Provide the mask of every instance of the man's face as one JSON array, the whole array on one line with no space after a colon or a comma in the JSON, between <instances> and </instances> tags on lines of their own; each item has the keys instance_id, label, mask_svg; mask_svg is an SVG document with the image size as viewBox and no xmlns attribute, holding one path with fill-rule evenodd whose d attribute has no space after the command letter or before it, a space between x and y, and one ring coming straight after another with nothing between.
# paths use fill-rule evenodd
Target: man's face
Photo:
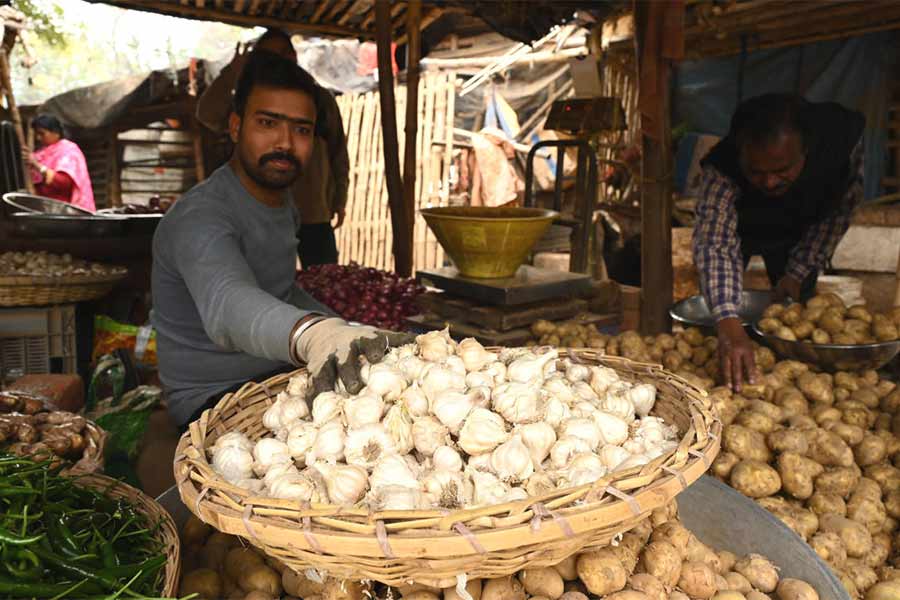
<instances>
[{"instance_id":1,"label":"man's face","mask_svg":"<svg viewBox=\"0 0 900 600\"><path fill-rule=\"evenodd\" d=\"M243 168L250 178L263 187L270 189L283 189L291 185L299 176L311 156L313 145L316 110L313 98L304 92L279 88L255 86L249 95L243 117L232 113L230 119L230 136L236 145L235 150Z\"/></svg>"},{"instance_id":2,"label":"man's face","mask_svg":"<svg viewBox=\"0 0 900 600\"><path fill-rule=\"evenodd\" d=\"M771 143L755 144L747 141L742 147L740 153L740 164L745 177L757 188L768 197L781 197L787 192L802 173L805 163L805 151L801 137L798 132L781 132Z\"/></svg>"}]
</instances>

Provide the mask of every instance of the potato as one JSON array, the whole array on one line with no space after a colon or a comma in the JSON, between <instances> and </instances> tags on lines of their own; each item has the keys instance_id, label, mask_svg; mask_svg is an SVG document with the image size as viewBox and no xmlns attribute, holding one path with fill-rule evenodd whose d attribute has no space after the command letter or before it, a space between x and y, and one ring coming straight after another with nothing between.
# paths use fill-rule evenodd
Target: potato
<instances>
[{"instance_id":1,"label":"potato","mask_svg":"<svg viewBox=\"0 0 900 600\"><path fill-rule=\"evenodd\" d=\"M844 329L844 322L843 311L836 308L827 308L822 314L817 322L818 326L833 336L842 333Z\"/></svg>"},{"instance_id":2,"label":"potato","mask_svg":"<svg viewBox=\"0 0 900 600\"><path fill-rule=\"evenodd\" d=\"M865 434L864 430L858 426L836 421L827 421L822 424L822 428L828 431L836 434L849 446L855 446L864 440Z\"/></svg>"},{"instance_id":3,"label":"potato","mask_svg":"<svg viewBox=\"0 0 900 600\"><path fill-rule=\"evenodd\" d=\"M817 491L808 500L807 505L814 513L820 516L827 513L836 514L840 516L846 516L846 504L843 498L839 495L831 493L824 493Z\"/></svg>"},{"instance_id":4,"label":"potato","mask_svg":"<svg viewBox=\"0 0 900 600\"><path fill-rule=\"evenodd\" d=\"M577 555L573 554L560 562L553 566L565 581L572 581L577 579Z\"/></svg>"},{"instance_id":5,"label":"potato","mask_svg":"<svg viewBox=\"0 0 900 600\"><path fill-rule=\"evenodd\" d=\"M662 362L664 368L670 371L675 371L679 369L685 360L685 358L677 351L671 350L663 353Z\"/></svg>"},{"instance_id":6,"label":"potato","mask_svg":"<svg viewBox=\"0 0 900 600\"><path fill-rule=\"evenodd\" d=\"M687 552L688 545L694 536L680 521L674 520L665 523L656 528L650 536L650 542L664 541L674 545L680 556L683 560Z\"/></svg>"},{"instance_id":7,"label":"potato","mask_svg":"<svg viewBox=\"0 0 900 600\"><path fill-rule=\"evenodd\" d=\"M829 468L815 479L815 491L822 493L835 494L844 498L848 497L853 489L859 481L860 475L858 467L847 467Z\"/></svg>"},{"instance_id":8,"label":"potato","mask_svg":"<svg viewBox=\"0 0 900 600\"><path fill-rule=\"evenodd\" d=\"M191 515L185 523L182 529L180 538L183 544L187 546L194 545L202 546L213 531L212 527L202 521L194 515Z\"/></svg>"},{"instance_id":9,"label":"potato","mask_svg":"<svg viewBox=\"0 0 900 600\"><path fill-rule=\"evenodd\" d=\"M724 575L728 586L724 589L745 593L752 591L752 586L746 577L734 571L730 571Z\"/></svg>"},{"instance_id":10,"label":"potato","mask_svg":"<svg viewBox=\"0 0 900 600\"><path fill-rule=\"evenodd\" d=\"M762 556L757 554L751 554L735 563L735 571L744 576L750 583L753 587L764 593L769 593L775 590L778 582L778 573L777 569L769 560Z\"/></svg>"},{"instance_id":11,"label":"potato","mask_svg":"<svg viewBox=\"0 0 900 600\"><path fill-rule=\"evenodd\" d=\"M892 322L881 315L876 315L873 319L872 326L872 330L876 339L880 342L895 341L898 336L898 327Z\"/></svg>"},{"instance_id":12,"label":"potato","mask_svg":"<svg viewBox=\"0 0 900 600\"><path fill-rule=\"evenodd\" d=\"M895 600L900 598L900 581L895 580L893 581L884 581L874 585L866 591L865 600Z\"/></svg>"},{"instance_id":13,"label":"potato","mask_svg":"<svg viewBox=\"0 0 900 600\"><path fill-rule=\"evenodd\" d=\"M541 596L552 600L556 600L563 594L564 588L564 583L562 578L556 570L551 567L526 569L519 572L519 578L526 592L532 596Z\"/></svg>"},{"instance_id":14,"label":"potato","mask_svg":"<svg viewBox=\"0 0 900 600\"><path fill-rule=\"evenodd\" d=\"M816 328L812 322L805 320L801 320L790 327L797 340L804 340L810 337L813 332Z\"/></svg>"},{"instance_id":15,"label":"potato","mask_svg":"<svg viewBox=\"0 0 900 600\"><path fill-rule=\"evenodd\" d=\"M356 581L340 579L329 577L325 581L321 596L321 600L362 600L368 596L368 588L361 583Z\"/></svg>"},{"instance_id":16,"label":"potato","mask_svg":"<svg viewBox=\"0 0 900 600\"><path fill-rule=\"evenodd\" d=\"M770 496L781 490L782 482L778 472L773 468L764 462L751 460L743 460L733 467L730 477L730 483L736 490L749 497L756 498Z\"/></svg>"},{"instance_id":17,"label":"potato","mask_svg":"<svg viewBox=\"0 0 900 600\"><path fill-rule=\"evenodd\" d=\"M324 583L320 583L307 578L304 574L296 572L289 568L283 571L281 575L282 587L287 594L302 598L313 596L320 595L324 587Z\"/></svg>"},{"instance_id":18,"label":"potato","mask_svg":"<svg viewBox=\"0 0 900 600\"><path fill-rule=\"evenodd\" d=\"M806 415L809 411L809 404L805 396L798 390L792 386L788 388L783 388L776 393L773 400L774 403L781 408L787 420L794 416Z\"/></svg>"},{"instance_id":19,"label":"potato","mask_svg":"<svg viewBox=\"0 0 900 600\"><path fill-rule=\"evenodd\" d=\"M282 594L281 576L275 570L262 562L255 564L249 564L245 562L245 570L235 577L241 589L246 592L258 591L278 597Z\"/></svg>"},{"instance_id":20,"label":"potato","mask_svg":"<svg viewBox=\"0 0 900 600\"><path fill-rule=\"evenodd\" d=\"M580 554L577 561L577 569L579 578L585 585L591 594L601 596L622 590L626 586L627 574L626 570L610 548L602 548L598 550L589 551ZM482 600L492 600L483 596Z\"/></svg>"},{"instance_id":21,"label":"potato","mask_svg":"<svg viewBox=\"0 0 900 600\"><path fill-rule=\"evenodd\" d=\"M799 304L791 304L779 315L778 319L788 326L792 326L802 320L803 310L803 306Z\"/></svg>"},{"instance_id":22,"label":"potato","mask_svg":"<svg viewBox=\"0 0 900 600\"><path fill-rule=\"evenodd\" d=\"M770 334L774 334L785 325L779 320L774 318L761 318L758 324L760 330L765 333Z\"/></svg>"},{"instance_id":23,"label":"potato","mask_svg":"<svg viewBox=\"0 0 900 600\"><path fill-rule=\"evenodd\" d=\"M882 462L887 456L887 444L884 439L874 435L866 435L853 450L856 462L860 467L864 467Z\"/></svg>"},{"instance_id":24,"label":"potato","mask_svg":"<svg viewBox=\"0 0 900 600\"><path fill-rule=\"evenodd\" d=\"M817 404L810 413L810 415L820 426L828 422L840 422L843 415L840 409L826 404Z\"/></svg>"},{"instance_id":25,"label":"potato","mask_svg":"<svg viewBox=\"0 0 900 600\"><path fill-rule=\"evenodd\" d=\"M746 600L746 596L742 593L737 591L719 591L711 598L714 600Z\"/></svg>"},{"instance_id":26,"label":"potato","mask_svg":"<svg viewBox=\"0 0 900 600\"><path fill-rule=\"evenodd\" d=\"M682 563L677 549L669 542L650 542L643 550L639 560L638 571L655 576L666 586L670 587L677 584L681 573Z\"/></svg>"},{"instance_id":27,"label":"potato","mask_svg":"<svg viewBox=\"0 0 900 600\"><path fill-rule=\"evenodd\" d=\"M256 552L252 549L248 547L237 546L233 548L227 553L224 563L224 572L230 577L239 582L242 575L253 566L265 564L263 558Z\"/></svg>"},{"instance_id":28,"label":"potato","mask_svg":"<svg viewBox=\"0 0 900 600\"><path fill-rule=\"evenodd\" d=\"M686 341L692 346L698 346L702 345L704 341L704 337L702 333L697 327L691 327L682 332L681 337Z\"/></svg>"},{"instance_id":29,"label":"potato","mask_svg":"<svg viewBox=\"0 0 900 600\"><path fill-rule=\"evenodd\" d=\"M797 341L797 338L792 329L786 326L782 326L777 329L774 333L775 337L788 341Z\"/></svg>"},{"instance_id":30,"label":"potato","mask_svg":"<svg viewBox=\"0 0 900 600\"><path fill-rule=\"evenodd\" d=\"M818 429L811 435L809 440L810 444L807 456L823 466L828 466L849 467L854 464L853 452L847 444L836 434L826 431L823 429Z\"/></svg>"},{"instance_id":31,"label":"potato","mask_svg":"<svg viewBox=\"0 0 900 600\"><path fill-rule=\"evenodd\" d=\"M716 579L716 572L706 564L698 562L685 562L682 566L678 587L692 597L703 599L711 598L717 592Z\"/></svg>"},{"instance_id":32,"label":"potato","mask_svg":"<svg viewBox=\"0 0 900 600\"><path fill-rule=\"evenodd\" d=\"M763 346L759 346L754 351L756 366L763 372L769 372L776 365L776 358L774 353L768 348Z\"/></svg>"},{"instance_id":33,"label":"potato","mask_svg":"<svg viewBox=\"0 0 900 600\"><path fill-rule=\"evenodd\" d=\"M223 583L219 573L212 569L208 568L201 568L190 572L182 576L178 591L179 596L186 596L192 594L197 594L199 599L206 600L217 600L223 596Z\"/></svg>"},{"instance_id":34,"label":"potato","mask_svg":"<svg viewBox=\"0 0 900 600\"><path fill-rule=\"evenodd\" d=\"M770 304L764 311L762 315L763 318L775 318L780 316L785 310L786 306L782 304Z\"/></svg>"},{"instance_id":35,"label":"potato","mask_svg":"<svg viewBox=\"0 0 900 600\"><path fill-rule=\"evenodd\" d=\"M809 541L809 545L818 555L821 559L827 563L834 569L839 569L843 567L847 559L846 547L838 534L831 532L819 532L813 536Z\"/></svg>"},{"instance_id":36,"label":"potato","mask_svg":"<svg viewBox=\"0 0 900 600\"><path fill-rule=\"evenodd\" d=\"M878 582L877 575L873 569L865 565L857 559L849 558L845 567L845 571L854 582L858 590L863 591L867 590Z\"/></svg>"},{"instance_id":37,"label":"potato","mask_svg":"<svg viewBox=\"0 0 900 600\"><path fill-rule=\"evenodd\" d=\"M889 534L879 533L873 536L873 542L870 551L865 555L861 559L864 564L872 568L876 568L884 564L887 560L891 552L892 544Z\"/></svg>"},{"instance_id":38,"label":"potato","mask_svg":"<svg viewBox=\"0 0 900 600\"><path fill-rule=\"evenodd\" d=\"M644 593L632 590L626 590L618 592L605 596L609 600L649 600L650 597Z\"/></svg>"},{"instance_id":39,"label":"potato","mask_svg":"<svg viewBox=\"0 0 900 600\"><path fill-rule=\"evenodd\" d=\"M693 350L691 361L695 366L699 367L704 366L706 362L710 359L711 355L710 351L704 347L698 347Z\"/></svg>"},{"instance_id":40,"label":"potato","mask_svg":"<svg viewBox=\"0 0 900 600\"><path fill-rule=\"evenodd\" d=\"M634 590L644 593L652 600L668 600L668 595L665 588L658 578L645 573L640 573L632 576L629 580L628 585Z\"/></svg>"},{"instance_id":41,"label":"potato","mask_svg":"<svg viewBox=\"0 0 900 600\"><path fill-rule=\"evenodd\" d=\"M567 591L561 596L559 600L588 600L587 594L577 591ZM584 586L579 580L576 584ZM571 582L574 584L577 582Z\"/></svg>"},{"instance_id":42,"label":"potato","mask_svg":"<svg viewBox=\"0 0 900 600\"><path fill-rule=\"evenodd\" d=\"M882 411L890 413L896 413L900 412L900 389L896 389L880 400L880 407Z\"/></svg>"},{"instance_id":43,"label":"potato","mask_svg":"<svg viewBox=\"0 0 900 600\"><path fill-rule=\"evenodd\" d=\"M858 558L863 556L870 550L872 542L872 538L869 532L862 524L844 517L836 515L822 515L820 519L820 531L824 533L836 533L841 539L847 551L848 557L853 557Z\"/></svg>"},{"instance_id":44,"label":"potato","mask_svg":"<svg viewBox=\"0 0 900 600\"><path fill-rule=\"evenodd\" d=\"M870 533L877 533L881 531L887 515L886 509L880 499L880 495L873 498L865 495L854 494L847 503L847 518L851 519L863 525L868 529Z\"/></svg>"},{"instance_id":45,"label":"potato","mask_svg":"<svg viewBox=\"0 0 900 600\"><path fill-rule=\"evenodd\" d=\"M768 447L775 452L789 452L804 455L808 450L809 445L806 437L801 431L791 428L773 431L767 435L766 440Z\"/></svg>"},{"instance_id":46,"label":"potato","mask_svg":"<svg viewBox=\"0 0 900 600\"><path fill-rule=\"evenodd\" d=\"M819 596L815 589L807 583L798 579L784 578L778 584L776 590L776 594L779 600L819 600Z\"/></svg>"},{"instance_id":47,"label":"potato","mask_svg":"<svg viewBox=\"0 0 900 600\"><path fill-rule=\"evenodd\" d=\"M811 401L826 404L833 404L834 400L833 387L824 375L807 372L797 376L797 388Z\"/></svg>"},{"instance_id":48,"label":"potato","mask_svg":"<svg viewBox=\"0 0 900 600\"><path fill-rule=\"evenodd\" d=\"M824 471L824 467L818 463L793 452L784 452L778 458L777 463L782 487L787 493L796 498L801 499L808 499L814 493L814 479Z\"/></svg>"},{"instance_id":49,"label":"potato","mask_svg":"<svg viewBox=\"0 0 900 600\"><path fill-rule=\"evenodd\" d=\"M771 460L772 456L765 442L765 438L762 434L758 432L739 425L733 425L725 429L723 436L723 446L726 451L731 453L743 460L754 460L767 463Z\"/></svg>"},{"instance_id":50,"label":"potato","mask_svg":"<svg viewBox=\"0 0 900 600\"><path fill-rule=\"evenodd\" d=\"M740 460L737 456L728 452L724 452L719 454L713 462L711 470L714 476L723 480L728 478L733 468Z\"/></svg>"},{"instance_id":51,"label":"potato","mask_svg":"<svg viewBox=\"0 0 900 600\"><path fill-rule=\"evenodd\" d=\"M207 539L206 543L201 551L201 557L202 561L205 566L215 570L220 570L229 551L235 544L239 543L237 537L218 532L213 532Z\"/></svg>"},{"instance_id":52,"label":"potato","mask_svg":"<svg viewBox=\"0 0 900 600\"><path fill-rule=\"evenodd\" d=\"M865 473L866 477L873 479L880 485L883 490L893 490L900 489L900 470L887 464L881 464L871 465L865 468Z\"/></svg>"},{"instance_id":53,"label":"potato","mask_svg":"<svg viewBox=\"0 0 900 600\"><path fill-rule=\"evenodd\" d=\"M758 432L764 434L770 433L776 429L777 423L767 415L753 410L744 411L738 415L734 422L736 424Z\"/></svg>"},{"instance_id":54,"label":"potato","mask_svg":"<svg viewBox=\"0 0 900 600\"><path fill-rule=\"evenodd\" d=\"M828 332L823 329L819 328L814 328L810 336L811 341L816 344L831 344L832 340L831 336Z\"/></svg>"},{"instance_id":55,"label":"potato","mask_svg":"<svg viewBox=\"0 0 900 600\"><path fill-rule=\"evenodd\" d=\"M773 366L773 372L782 376L789 380L793 380L803 373L809 371L809 365L800 361L788 360L778 362L778 363Z\"/></svg>"},{"instance_id":56,"label":"potato","mask_svg":"<svg viewBox=\"0 0 900 600\"><path fill-rule=\"evenodd\" d=\"M892 490L885 493L884 504L887 514L894 519L900 519L900 490Z\"/></svg>"}]
</instances>

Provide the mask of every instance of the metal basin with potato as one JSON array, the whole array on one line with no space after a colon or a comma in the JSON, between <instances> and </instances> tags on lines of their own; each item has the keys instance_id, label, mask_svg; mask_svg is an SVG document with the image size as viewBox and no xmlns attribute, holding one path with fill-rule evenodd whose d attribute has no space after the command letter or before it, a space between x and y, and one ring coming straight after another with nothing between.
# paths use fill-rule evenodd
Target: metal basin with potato
<instances>
[{"instance_id":1,"label":"metal basin with potato","mask_svg":"<svg viewBox=\"0 0 900 600\"><path fill-rule=\"evenodd\" d=\"M716 322L707 305L705 298L701 295L695 295L682 300L674 304L670 309L669 313L673 320L685 326L701 328L705 333L714 334ZM763 312L771 303L771 296L769 291L748 290L743 292L741 305L739 309L739 315L745 328L749 328L756 320L760 318Z\"/></svg>"},{"instance_id":2,"label":"metal basin with potato","mask_svg":"<svg viewBox=\"0 0 900 600\"><path fill-rule=\"evenodd\" d=\"M443 248L453 261L462 276L486 279L512 277L526 258L530 250L558 215L555 211L537 208L444 207L422 208L421 214Z\"/></svg>"},{"instance_id":3,"label":"metal basin with potato","mask_svg":"<svg viewBox=\"0 0 900 600\"><path fill-rule=\"evenodd\" d=\"M811 363L825 370L832 371L850 371L881 368L893 360L900 351L900 340L856 345L828 344L819 344L797 341L789 341L764 332L759 327L759 319L753 322L753 333L781 357Z\"/></svg>"}]
</instances>

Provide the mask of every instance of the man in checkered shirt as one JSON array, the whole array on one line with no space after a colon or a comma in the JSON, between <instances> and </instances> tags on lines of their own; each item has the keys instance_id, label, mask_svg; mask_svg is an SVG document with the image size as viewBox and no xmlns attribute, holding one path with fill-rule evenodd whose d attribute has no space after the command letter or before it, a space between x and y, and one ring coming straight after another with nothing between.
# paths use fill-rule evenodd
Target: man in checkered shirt
<instances>
[{"instance_id":1,"label":"man in checkered shirt","mask_svg":"<svg viewBox=\"0 0 900 600\"><path fill-rule=\"evenodd\" d=\"M773 301L804 300L814 292L817 278L849 226L851 212L863 199L863 171L862 138L865 117L836 103L811 103L796 95L768 94L744 101L733 115L729 132L702 160L703 174L702 195L697 207L692 251L700 276L701 289L717 322L721 370L726 383L739 392L745 377L753 384L758 377L752 344L737 314L741 304L743 272L752 255L762 255L773 290Z\"/></svg>"}]
</instances>

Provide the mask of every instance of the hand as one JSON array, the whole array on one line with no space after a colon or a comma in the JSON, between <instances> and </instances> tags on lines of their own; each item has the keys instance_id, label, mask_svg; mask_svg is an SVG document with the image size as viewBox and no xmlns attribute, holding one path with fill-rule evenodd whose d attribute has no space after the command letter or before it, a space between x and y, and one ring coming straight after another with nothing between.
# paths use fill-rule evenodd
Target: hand
<instances>
[{"instance_id":1,"label":"hand","mask_svg":"<svg viewBox=\"0 0 900 600\"><path fill-rule=\"evenodd\" d=\"M235 52L231 61L230 64L234 67L236 74L240 74L246 62L250 52L249 46L238 42L235 47Z\"/></svg>"},{"instance_id":2,"label":"hand","mask_svg":"<svg viewBox=\"0 0 900 600\"><path fill-rule=\"evenodd\" d=\"M33 152L28 148L22 148L22 156L26 163L35 168L38 169L40 168L40 164L34 156Z\"/></svg>"},{"instance_id":3,"label":"hand","mask_svg":"<svg viewBox=\"0 0 900 600\"><path fill-rule=\"evenodd\" d=\"M388 348L412 342L414 338L409 334L385 331L366 326L351 326L341 318L331 318L312 325L296 342L296 356L307 363L307 368L312 379L310 398L324 391L332 391L339 377L347 391L352 394L358 393L363 386L360 374L360 358L364 356L371 363L380 362Z\"/></svg>"},{"instance_id":4,"label":"hand","mask_svg":"<svg viewBox=\"0 0 900 600\"><path fill-rule=\"evenodd\" d=\"M777 282L772 294L774 302L781 302L789 297L795 301L800 301L801 291L801 282L791 275L786 275Z\"/></svg>"},{"instance_id":5,"label":"hand","mask_svg":"<svg viewBox=\"0 0 900 600\"><path fill-rule=\"evenodd\" d=\"M333 228L336 229L340 228L343 224L345 219L346 214L346 210L343 208L334 212L334 217L336 218L336 222L334 223Z\"/></svg>"},{"instance_id":6,"label":"hand","mask_svg":"<svg viewBox=\"0 0 900 600\"><path fill-rule=\"evenodd\" d=\"M726 386L730 387L736 392L740 392L746 374L748 383L755 384L759 376L755 362L755 352L751 340L744 329L740 319L736 318L726 318L717 323L718 337L718 350L721 370Z\"/></svg>"}]
</instances>

